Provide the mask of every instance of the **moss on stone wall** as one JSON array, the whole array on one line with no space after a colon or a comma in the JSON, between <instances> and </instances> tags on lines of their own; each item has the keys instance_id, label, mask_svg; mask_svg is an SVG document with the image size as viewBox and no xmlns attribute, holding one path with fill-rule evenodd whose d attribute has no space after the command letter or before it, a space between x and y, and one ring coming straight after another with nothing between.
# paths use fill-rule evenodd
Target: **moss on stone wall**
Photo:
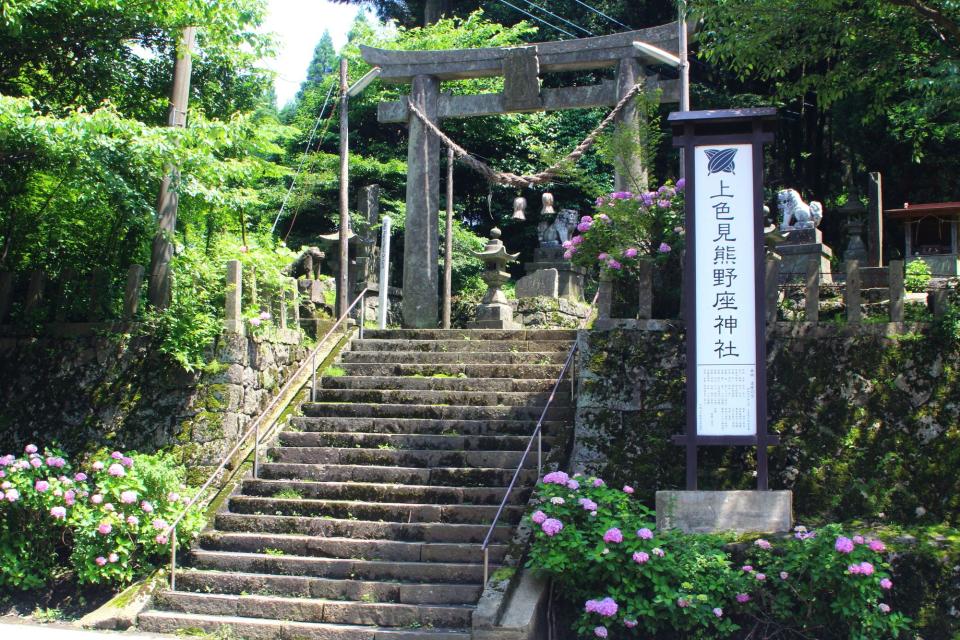
<instances>
[{"instance_id":1,"label":"moss on stone wall","mask_svg":"<svg viewBox=\"0 0 960 640\"><path fill-rule=\"evenodd\" d=\"M782 445L771 449L771 487L793 489L797 516L805 519L865 517L957 522L960 503L960 361L957 344L931 334L911 334L895 338L851 334L839 328L823 327L814 335L779 335L768 340L768 408L770 429L781 436ZM583 333L581 394L578 406L576 461L612 480L633 484L650 500L655 489L681 488L684 477L683 449L672 444L670 437L683 431L685 424L685 341L682 331L658 332L624 329ZM709 489L750 488L754 483L755 449L712 447L700 450L701 487Z\"/></svg>"}]
</instances>

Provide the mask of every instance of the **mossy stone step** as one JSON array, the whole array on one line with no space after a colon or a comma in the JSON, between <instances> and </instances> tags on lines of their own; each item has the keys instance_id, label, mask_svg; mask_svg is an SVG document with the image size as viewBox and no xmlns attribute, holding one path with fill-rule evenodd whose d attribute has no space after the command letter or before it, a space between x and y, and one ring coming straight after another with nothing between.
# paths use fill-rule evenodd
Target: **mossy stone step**
<instances>
[{"instance_id":1,"label":"mossy stone step","mask_svg":"<svg viewBox=\"0 0 960 640\"><path fill-rule=\"evenodd\" d=\"M363 539L385 539L412 542L426 542L476 544L482 542L489 528L489 524L471 524L405 523L339 519L320 517L277 515L262 515L222 512L215 516L215 526L218 531L229 532L255 532ZM504 523L494 528L492 543L507 544L512 534L512 527Z\"/></svg>"},{"instance_id":2,"label":"mossy stone step","mask_svg":"<svg viewBox=\"0 0 960 640\"><path fill-rule=\"evenodd\" d=\"M505 341L561 341L570 342L576 339L577 335L576 330L493 330L485 329L475 330L453 329L391 329L381 330L365 330L365 338L373 340L482 340Z\"/></svg>"},{"instance_id":3,"label":"mossy stone step","mask_svg":"<svg viewBox=\"0 0 960 640\"><path fill-rule=\"evenodd\" d=\"M454 421L439 419L333 416L295 416L291 418L291 432L343 432L355 434L368 433L372 435L407 434L432 435L454 434L465 436L510 436L529 437L535 429L536 420L462 420ZM569 427L566 421L550 421L543 423L544 436L558 435Z\"/></svg>"},{"instance_id":4,"label":"mossy stone step","mask_svg":"<svg viewBox=\"0 0 960 640\"><path fill-rule=\"evenodd\" d=\"M266 497L299 497L311 499L329 499L440 504L500 504L506 491L506 487L461 487L362 482L325 482L257 479L245 479L242 485L242 495ZM530 488L516 488L511 496L511 503L526 503Z\"/></svg>"},{"instance_id":5,"label":"mossy stone step","mask_svg":"<svg viewBox=\"0 0 960 640\"><path fill-rule=\"evenodd\" d=\"M274 619L287 621L394 627L425 627L464 628L469 627L475 606L462 604L442 605L413 605L397 603L374 603L350 601L340 601L267 595L204 594L192 592L166 590L155 595L158 606L168 611L187 612L210 615Z\"/></svg>"},{"instance_id":6,"label":"mossy stone step","mask_svg":"<svg viewBox=\"0 0 960 640\"><path fill-rule=\"evenodd\" d=\"M562 364L459 364L449 363L443 364L413 363L396 359L374 363L363 363L343 362L337 365L345 371L348 376L396 376L403 377L444 375L455 376L462 374L469 378L530 379L556 379L562 371Z\"/></svg>"},{"instance_id":7,"label":"mossy stone step","mask_svg":"<svg viewBox=\"0 0 960 640\"><path fill-rule=\"evenodd\" d=\"M199 630L206 633L215 633L223 626L229 627L244 640L470 640L470 631L463 629L407 629L335 624L294 622L233 616L223 616L163 611L148 611L138 616L138 625L142 631L161 633Z\"/></svg>"},{"instance_id":8,"label":"mossy stone step","mask_svg":"<svg viewBox=\"0 0 960 640\"><path fill-rule=\"evenodd\" d=\"M228 503L231 511L237 513L296 515L316 517L325 516L340 518L395 522L422 522L472 524L491 524L498 508L494 505L442 505L407 503L393 503L338 500L284 499L237 495L230 498ZM505 523L516 523L522 514L524 506L506 506L500 516Z\"/></svg>"},{"instance_id":9,"label":"mossy stone step","mask_svg":"<svg viewBox=\"0 0 960 640\"><path fill-rule=\"evenodd\" d=\"M572 341L551 340L547 341L471 340L420 340L416 339L406 340L364 339L350 342L350 351L407 351L440 352L530 352L538 353L559 352L568 353L573 344Z\"/></svg>"},{"instance_id":10,"label":"mossy stone step","mask_svg":"<svg viewBox=\"0 0 960 640\"><path fill-rule=\"evenodd\" d=\"M325 403L307 402L302 405L304 415L312 417L378 417L435 419L451 421L468 420L538 420L543 412L543 406L484 406L412 404L383 404L379 405L356 403ZM570 408L551 406L547 411L545 419L550 421L571 420L574 412Z\"/></svg>"},{"instance_id":11,"label":"mossy stone step","mask_svg":"<svg viewBox=\"0 0 960 640\"><path fill-rule=\"evenodd\" d=\"M283 446L268 449L268 459L274 462L282 462L321 464L334 464L415 467L483 467L516 468L520 463L523 456L521 451L461 451L400 449L396 450L373 448L306 447ZM535 466L535 458L529 455L524 462L526 466Z\"/></svg>"},{"instance_id":12,"label":"mossy stone step","mask_svg":"<svg viewBox=\"0 0 960 640\"><path fill-rule=\"evenodd\" d=\"M481 584L483 577L483 564L425 562L400 562L373 560L336 559L295 556L279 556L251 553L210 551L196 549L190 552L190 558L195 568L264 573L274 575L291 575L383 581L394 580L399 582L416 583L430 582L434 583ZM496 567L491 565L492 572Z\"/></svg>"},{"instance_id":13,"label":"mossy stone step","mask_svg":"<svg viewBox=\"0 0 960 640\"><path fill-rule=\"evenodd\" d=\"M556 379L520 379L498 378L383 376L340 376L338 377L324 377L317 383L324 389L423 390L473 392L507 392L548 393L555 387ZM569 384L561 382L560 391L569 391Z\"/></svg>"},{"instance_id":14,"label":"mossy stone step","mask_svg":"<svg viewBox=\"0 0 960 640\"><path fill-rule=\"evenodd\" d=\"M515 468L490 467L486 468L441 467L427 468L346 464L342 465L299 463L268 463L261 463L260 477L267 479L311 480L347 482L358 481L441 486L486 487L506 487L515 473ZM535 471L531 469L522 471L519 480L529 484L535 479Z\"/></svg>"},{"instance_id":15,"label":"mossy stone step","mask_svg":"<svg viewBox=\"0 0 960 640\"><path fill-rule=\"evenodd\" d=\"M309 432L287 432L279 433L278 440L280 446L307 447L371 448L470 451L521 451L525 449L529 441L530 436L499 435L495 436L465 436L457 434L437 435L426 434L422 435L381 433ZM548 448L556 438L543 436L543 442Z\"/></svg>"},{"instance_id":16,"label":"mossy stone step","mask_svg":"<svg viewBox=\"0 0 960 640\"><path fill-rule=\"evenodd\" d=\"M479 544L410 542L380 539L359 539L330 537L320 538L304 535L263 533L206 531L200 537L200 548L213 551L233 551L251 553L274 553L278 555L355 559L385 560L407 562L456 562L471 563L480 561L483 555ZM496 562L501 562L506 552L506 547L502 545L490 545L490 557Z\"/></svg>"},{"instance_id":17,"label":"mossy stone step","mask_svg":"<svg viewBox=\"0 0 960 640\"><path fill-rule=\"evenodd\" d=\"M392 602L408 604L455 604L476 602L482 590L481 585L433 584L406 584L391 582L344 580L299 576L286 576L251 573L187 570L177 575L177 586L178 590L210 593L275 595L334 600L347 600L371 602Z\"/></svg>"},{"instance_id":18,"label":"mossy stone step","mask_svg":"<svg viewBox=\"0 0 960 640\"><path fill-rule=\"evenodd\" d=\"M457 364L521 364L534 365L563 364L568 356L567 351L540 353L482 352L429 352L407 351L349 351L341 353L341 362L346 363L385 363L396 362L440 365Z\"/></svg>"},{"instance_id":19,"label":"mossy stone step","mask_svg":"<svg viewBox=\"0 0 960 640\"><path fill-rule=\"evenodd\" d=\"M528 407L545 406L550 396L550 392L500 392L435 390L377 389L317 389L316 402L388 404L434 404L472 406L523 406ZM557 392L553 402L558 408L569 407L570 398L568 387Z\"/></svg>"}]
</instances>

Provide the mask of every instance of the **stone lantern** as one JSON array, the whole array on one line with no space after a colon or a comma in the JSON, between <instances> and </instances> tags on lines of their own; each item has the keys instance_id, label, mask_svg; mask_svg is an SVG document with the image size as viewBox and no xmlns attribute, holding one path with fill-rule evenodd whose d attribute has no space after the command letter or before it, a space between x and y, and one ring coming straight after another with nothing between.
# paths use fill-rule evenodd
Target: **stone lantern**
<instances>
[{"instance_id":1,"label":"stone lantern","mask_svg":"<svg viewBox=\"0 0 960 640\"><path fill-rule=\"evenodd\" d=\"M468 328L481 329L516 329L520 327L513 321L513 311L501 287L510 280L510 275L505 270L506 265L516 259L519 254L509 254L500 238L502 231L498 228L492 228L490 235L490 239L482 252L472 252L475 256L484 262L484 270L481 276L489 288L477 309L476 321L468 323Z\"/></svg>"}]
</instances>

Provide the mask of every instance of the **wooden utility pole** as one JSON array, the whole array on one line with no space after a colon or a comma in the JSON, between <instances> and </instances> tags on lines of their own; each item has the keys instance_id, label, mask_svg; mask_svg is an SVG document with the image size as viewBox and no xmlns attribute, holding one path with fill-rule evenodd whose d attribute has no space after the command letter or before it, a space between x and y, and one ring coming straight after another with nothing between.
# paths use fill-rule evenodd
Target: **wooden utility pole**
<instances>
[{"instance_id":1,"label":"wooden utility pole","mask_svg":"<svg viewBox=\"0 0 960 640\"><path fill-rule=\"evenodd\" d=\"M348 243L350 226L348 189L349 191L348 132L348 108L349 104L348 85L348 63L346 57L341 57L340 64L340 180L339 202L340 216L339 241L339 272L338 276L339 284L338 288L339 292L338 317L342 317L346 315L348 309L350 292L348 291L349 253Z\"/></svg>"},{"instance_id":2,"label":"wooden utility pole","mask_svg":"<svg viewBox=\"0 0 960 640\"><path fill-rule=\"evenodd\" d=\"M445 246L443 304L442 315L442 329L449 329L451 325L452 266L452 245L453 195L453 174L454 152L452 148L448 148L447 159L446 194L446 211Z\"/></svg>"},{"instance_id":3,"label":"wooden utility pole","mask_svg":"<svg viewBox=\"0 0 960 640\"><path fill-rule=\"evenodd\" d=\"M148 295L149 302L154 308L163 309L168 307L172 298L170 263L173 251L173 245L178 209L179 195L177 191L179 180L179 168L174 166L170 168L161 185L158 201L157 212L158 227L152 247ZM196 27L185 27L181 33L174 69L174 78L168 117L168 127L185 127L186 123L192 65L192 49L195 43Z\"/></svg>"}]
</instances>

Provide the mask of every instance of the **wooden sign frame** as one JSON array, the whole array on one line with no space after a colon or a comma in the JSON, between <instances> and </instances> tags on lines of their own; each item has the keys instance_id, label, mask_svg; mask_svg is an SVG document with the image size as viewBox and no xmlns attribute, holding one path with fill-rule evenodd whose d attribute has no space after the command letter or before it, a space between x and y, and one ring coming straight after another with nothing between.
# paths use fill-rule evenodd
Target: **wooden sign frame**
<instances>
[{"instance_id":1,"label":"wooden sign frame","mask_svg":"<svg viewBox=\"0 0 960 640\"><path fill-rule=\"evenodd\" d=\"M684 308L687 330L687 365L686 432L673 437L674 443L686 447L686 485L688 490L696 490L698 483L698 446L757 446L757 489L769 490L767 447L779 444L779 437L768 432L767 415L765 280L765 259L763 193L763 146L773 141L776 110L771 108L729 110L674 112L667 118L673 129L673 145L682 149L685 180L685 228L686 244L684 270L685 274ZM755 315L756 401L756 435L700 435L697 428L698 416L697 379L697 305L698 285L695 276L698 233L695 211L696 202L695 155L697 147L704 145L750 145L752 149L754 262L753 271Z\"/></svg>"}]
</instances>

